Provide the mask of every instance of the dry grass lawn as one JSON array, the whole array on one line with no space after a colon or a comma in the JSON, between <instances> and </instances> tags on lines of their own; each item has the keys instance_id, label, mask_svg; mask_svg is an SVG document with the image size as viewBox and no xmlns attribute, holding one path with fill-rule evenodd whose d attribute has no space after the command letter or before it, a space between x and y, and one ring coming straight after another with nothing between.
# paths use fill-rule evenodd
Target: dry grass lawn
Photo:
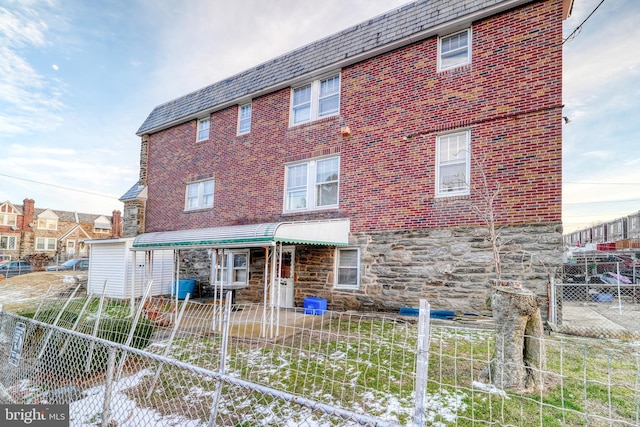
<instances>
[{"instance_id":1,"label":"dry grass lawn","mask_svg":"<svg viewBox=\"0 0 640 427\"><path fill-rule=\"evenodd\" d=\"M57 295L75 287L74 281L69 279L78 277L78 279L86 278L86 272L62 271L60 272L36 272L22 275L0 280L0 307L6 311L16 313L21 313L35 310L41 302L49 296Z\"/></svg>"}]
</instances>

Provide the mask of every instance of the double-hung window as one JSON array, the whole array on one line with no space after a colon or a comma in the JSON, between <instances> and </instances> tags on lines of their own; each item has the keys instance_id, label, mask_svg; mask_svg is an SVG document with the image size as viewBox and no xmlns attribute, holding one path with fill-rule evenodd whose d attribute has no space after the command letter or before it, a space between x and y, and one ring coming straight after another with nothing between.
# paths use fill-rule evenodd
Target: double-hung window
<instances>
[{"instance_id":1,"label":"double-hung window","mask_svg":"<svg viewBox=\"0 0 640 427\"><path fill-rule=\"evenodd\" d=\"M1 215L0 213L0 225L12 226L16 226L17 220L17 215L13 214L6 214L2 213Z\"/></svg>"},{"instance_id":2,"label":"double-hung window","mask_svg":"<svg viewBox=\"0 0 640 427\"><path fill-rule=\"evenodd\" d=\"M252 104L250 103L240 106L238 112L238 135L249 133L251 130L251 126Z\"/></svg>"},{"instance_id":3,"label":"double-hung window","mask_svg":"<svg viewBox=\"0 0 640 427\"><path fill-rule=\"evenodd\" d=\"M336 252L336 283L335 288L353 289L358 289L360 282L360 254L358 248L338 248Z\"/></svg>"},{"instance_id":4,"label":"double-hung window","mask_svg":"<svg viewBox=\"0 0 640 427\"><path fill-rule=\"evenodd\" d=\"M210 128L210 118L203 118L198 120L197 137L197 141L201 141L205 140L209 138Z\"/></svg>"},{"instance_id":5,"label":"double-hung window","mask_svg":"<svg viewBox=\"0 0 640 427\"><path fill-rule=\"evenodd\" d=\"M249 260L249 250L225 250L218 252L215 270L215 279L217 283L222 283L223 285L248 286L249 270L248 272Z\"/></svg>"},{"instance_id":6,"label":"double-hung window","mask_svg":"<svg viewBox=\"0 0 640 427\"><path fill-rule=\"evenodd\" d=\"M470 184L470 150L469 145L470 135L469 131L448 134L437 136L436 165L436 196L446 196L465 195L469 194Z\"/></svg>"},{"instance_id":7,"label":"double-hung window","mask_svg":"<svg viewBox=\"0 0 640 427\"><path fill-rule=\"evenodd\" d=\"M11 250L15 250L16 248L16 237L14 236L0 236L0 249Z\"/></svg>"},{"instance_id":8,"label":"double-hung window","mask_svg":"<svg viewBox=\"0 0 640 427\"><path fill-rule=\"evenodd\" d=\"M325 117L338 114L340 105L340 74L317 80L292 90L291 125L295 125L312 121Z\"/></svg>"},{"instance_id":9,"label":"double-hung window","mask_svg":"<svg viewBox=\"0 0 640 427\"><path fill-rule=\"evenodd\" d=\"M43 230L56 230L57 228L58 220L54 218L38 218L37 223L37 228Z\"/></svg>"},{"instance_id":10,"label":"double-hung window","mask_svg":"<svg viewBox=\"0 0 640 427\"><path fill-rule=\"evenodd\" d=\"M209 208L213 207L214 197L214 180L207 180L187 184L186 193L186 199L185 210L191 210Z\"/></svg>"},{"instance_id":11,"label":"double-hung window","mask_svg":"<svg viewBox=\"0 0 640 427\"><path fill-rule=\"evenodd\" d=\"M465 29L465 30L439 38L439 43L438 48L439 52L438 65L440 71L445 70L471 63L471 33L470 29Z\"/></svg>"},{"instance_id":12,"label":"double-hung window","mask_svg":"<svg viewBox=\"0 0 640 427\"><path fill-rule=\"evenodd\" d=\"M36 238L36 249L38 250L42 250L49 251L56 250L56 239L54 238L47 238L40 237Z\"/></svg>"},{"instance_id":13,"label":"double-hung window","mask_svg":"<svg viewBox=\"0 0 640 427\"><path fill-rule=\"evenodd\" d=\"M285 211L295 211L321 209L334 208L338 206L339 179L340 157L331 157L287 165L285 175Z\"/></svg>"}]
</instances>

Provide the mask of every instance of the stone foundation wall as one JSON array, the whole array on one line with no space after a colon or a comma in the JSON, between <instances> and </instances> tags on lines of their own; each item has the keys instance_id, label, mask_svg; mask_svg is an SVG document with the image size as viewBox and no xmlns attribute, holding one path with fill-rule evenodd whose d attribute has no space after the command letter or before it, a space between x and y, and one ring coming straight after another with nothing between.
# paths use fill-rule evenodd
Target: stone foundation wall
<instances>
[{"instance_id":1,"label":"stone foundation wall","mask_svg":"<svg viewBox=\"0 0 640 427\"><path fill-rule=\"evenodd\" d=\"M327 299L329 310L398 311L401 306L417 307L421 298L427 299L433 308L475 313L488 312L486 299L492 283L496 279L491 246L487 239L487 230L479 226L442 229L423 229L408 231L393 231L377 233L351 233L350 246L361 248L361 284L359 290L339 290L334 288L335 247L296 245L295 264L295 305L301 307L305 297L313 296ZM549 277L559 274L562 264L562 229L560 224L506 227L500 230L503 243L502 280L518 280L546 303ZM249 289L237 291L237 302L263 302L265 249L252 249L250 253L250 272ZM183 251L182 259L190 259L191 263L183 263L181 273L207 284L209 279L209 260L205 251ZM542 309L543 317L547 314L546 304Z\"/></svg>"},{"instance_id":2,"label":"stone foundation wall","mask_svg":"<svg viewBox=\"0 0 640 427\"><path fill-rule=\"evenodd\" d=\"M379 233L362 233L352 234L350 243L361 248L361 285L359 291L334 292L332 302L335 307L364 310L396 311L403 306L417 307L421 298L427 299L433 308L475 313L486 311L486 295L495 277L492 249L487 237L487 229L480 226L442 229L425 229ZM559 274L562 263L562 228L560 224L506 227L500 230L503 243L502 280L521 280L524 286L546 301L549 276Z\"/></svg>"}]
</instances>

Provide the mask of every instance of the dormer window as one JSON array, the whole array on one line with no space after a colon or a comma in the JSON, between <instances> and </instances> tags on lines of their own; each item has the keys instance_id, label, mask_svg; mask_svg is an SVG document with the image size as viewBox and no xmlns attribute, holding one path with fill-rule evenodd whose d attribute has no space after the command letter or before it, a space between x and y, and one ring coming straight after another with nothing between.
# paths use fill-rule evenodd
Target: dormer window
<instances>
[{"instance_id":1,"label":"dormer window","mask_svg":"<svg viewBox=\"0 0 640 427\"><path fill-rule=\"evenodd\" d=\"M93 230L95 233L104 234L109 234L111 230L111 223L108 218L104 216L100 216L94 220Z\"/></svg>"},{"instance_id":2,"label":"dormer window","mask_svg":"<svg viewBox=\"0 0 640 427\"><path fill-rule=\"evenodd\" d=\"M471 63L471 33L470 29L465 29L465 30L439 38L438 51L439 51L438 64L438 69L441 71L450 69Z\"/></svg>"},{"instance_id":3,"label":"dormer window","mask_svg":"<svg viewBox=\"0 0 640 427\"><path fill-rule=\"evenodd\" d=\"M48 209L41 213L37 217L37 229L42 230L57 230L58 222L58 217L52 210Z\"/></svg>"},{"instance_id":4,"label":"dormer window","mask_svg":"<svg viewBox=\"0 0 640 427\"><path fill-rule=\"evenodd\" d=\"M240 106L238 112L238 135L250 133L251 128L252 104L251 103Z\"/></svg>"},{"instance_id":5,"label":"dormer window","mask_svg":"<svg viewBox=\"0 0 640 427\"><path fill-rule=\"evenodd\" d=\"M17 211L11 206L9 202L0 205L0 225L9 226L17 226Z\"/></svg>"},{"instance_id":6,"label":"dormer window","mask_svg":"<svg viewBox=\"0 0 640 427\"><path fill-rule=\"evenodd\" d=\"M209 139L210 123L210 118L203 118L198 120L197 142Z\"/></svg>"},{"instance_id":7,"label":"dormer window","mask_svg":"<svg viewBox=\"0 0 640 427\"><path fill-rule=\"evenodd\" d=\"M291 119L291 125L295 125L312 121L325 117L335 115L339 113L340 101L340 75L339 74L313 81L292 90Z\"/></svg>"}]
</instances>

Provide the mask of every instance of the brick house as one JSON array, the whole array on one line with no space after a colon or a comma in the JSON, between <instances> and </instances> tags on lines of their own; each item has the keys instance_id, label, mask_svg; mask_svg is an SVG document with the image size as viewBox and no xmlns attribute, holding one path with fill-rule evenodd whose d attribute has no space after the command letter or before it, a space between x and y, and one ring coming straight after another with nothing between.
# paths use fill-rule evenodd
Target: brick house
<instances>
[{"instance_id":1,"label":"brick house","mask_svg":"<svg viewBox=\"0 0 640 427\"><path fill-rule=\"evenodd\" d=\"M524 285L545 297L549 275L555 275L562 262L561 192L562 56L562 21L571 10L571 0L445 0L411 3L154 108L137 132L141 139L140 179L124 196L124 236L135 237L133 252L175 251L175 277L193 277L206 287L235 289L237 301L270 301L281 306L301 306L306 296L326 298L330 309L395 310L403 306L417 306L419 298L427 298L434 307L476 311L485 307L485 296L495 272L486 223L477 208L485 205L481 190L501 187L492 208L506 248L502 261L503 278L524 280Z\"/></svg>"},{"instance_id":2,"label":"brick house","mask_svg":"<svg viewBox=\"0 0 640 427\"><path fill-rule=\"evenodd\" d=\"M50 256L58 262L73 258L89 256L89 247L84 243L90 239L109 238L121 235L122 224L120 211L114 211L112 216L89 214L35 207L35 200L26 198L22 205L14 204L9 201L0 203L0 259L21 259L28 255L36 253L44 253Z\"/></svg>"}]
</instances>

